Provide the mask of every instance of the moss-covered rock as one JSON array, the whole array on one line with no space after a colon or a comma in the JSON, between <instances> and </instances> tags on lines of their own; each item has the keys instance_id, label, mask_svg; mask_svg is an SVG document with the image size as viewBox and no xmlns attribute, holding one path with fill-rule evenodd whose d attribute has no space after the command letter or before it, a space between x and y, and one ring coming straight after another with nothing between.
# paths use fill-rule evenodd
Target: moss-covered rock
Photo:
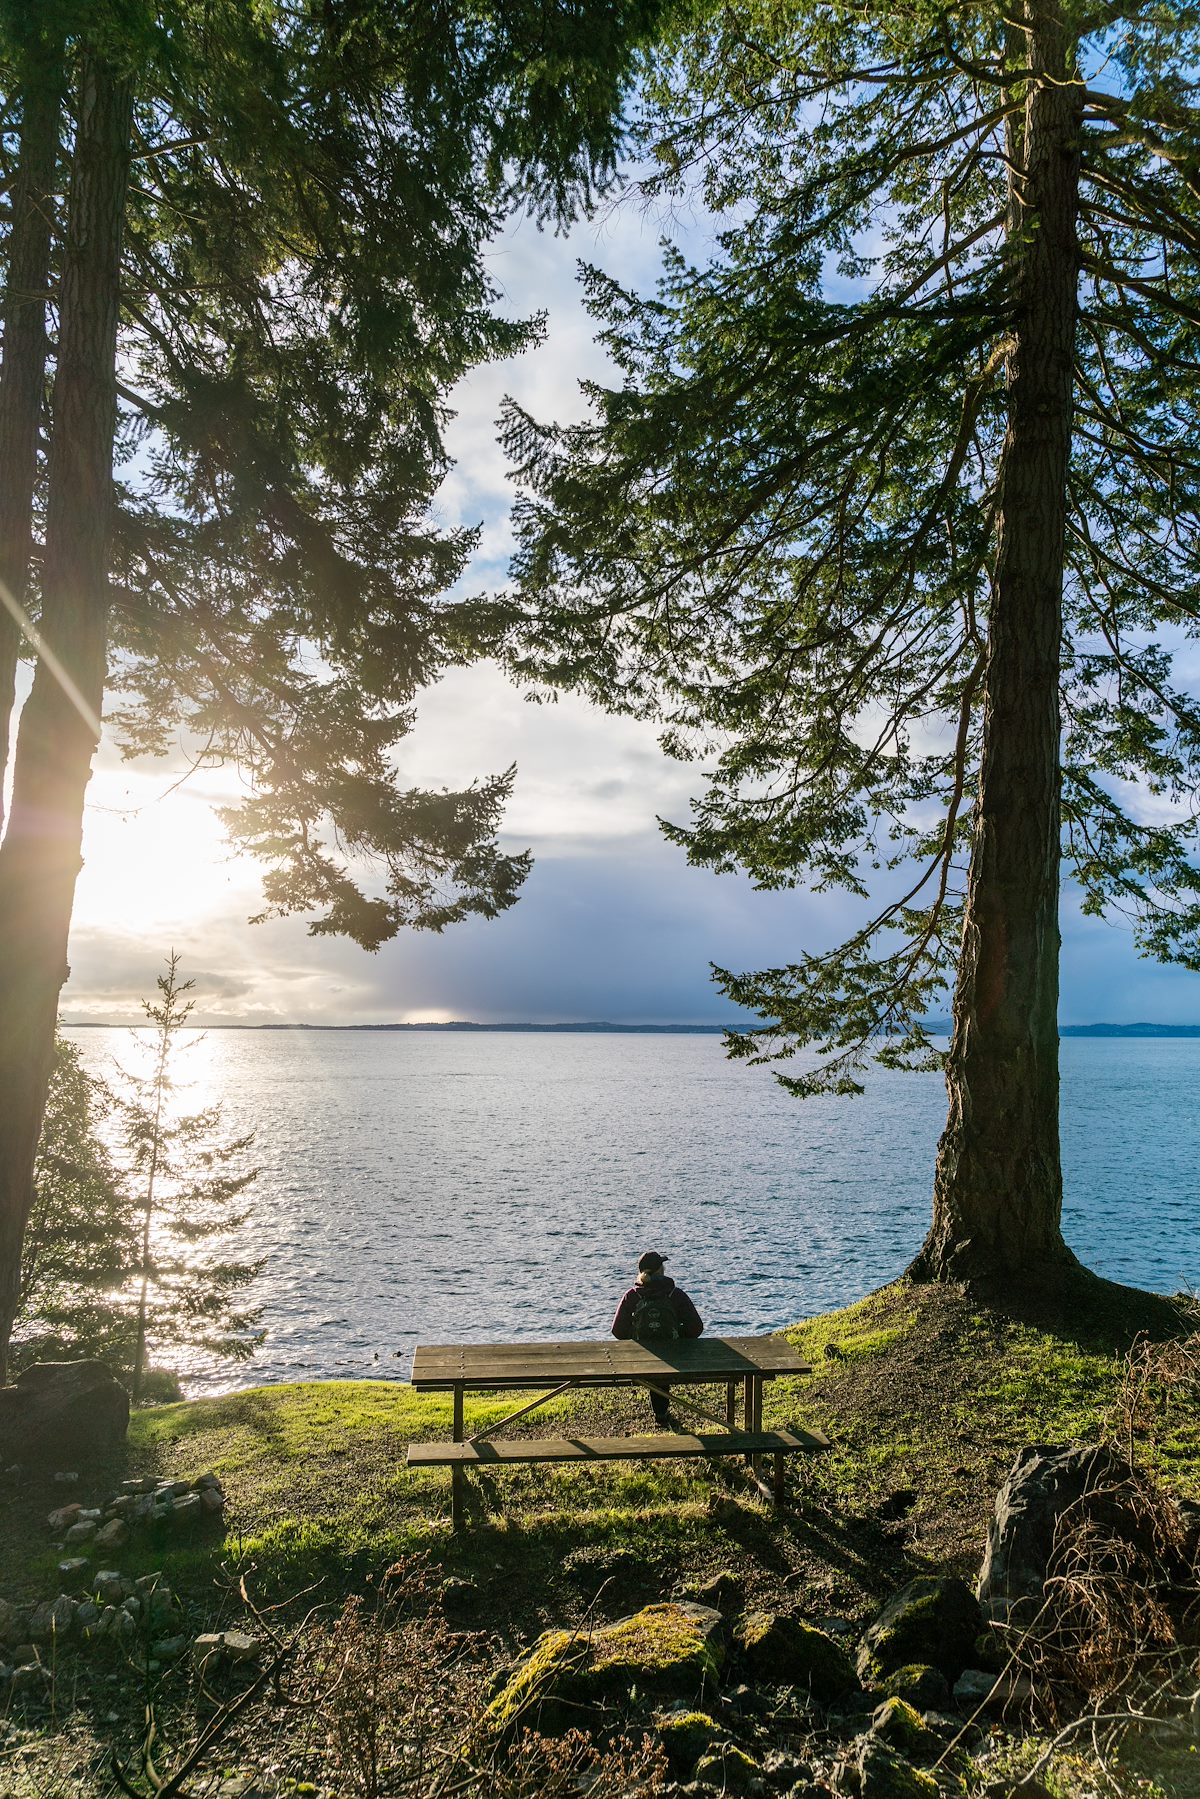
<instances>
[{"instance_id":1,"label":"moss-covered rock","mask_svg":"<svg viewBox=\"0 0 1200 1799\"><path fill-rule=\"evenodd\" d=\"M871 1722L870 1733L875 1739L911 1761L919 1763L932 1762L942 1753L944 1746L938 1734L926 1726L916 1709L902 1698L889 1697L876 1711Z\"/></svg>"},{"instance_id":2,"label":"moss-covered rock","mask_svg":"<svg viewBox=\"0 0 1200 1799\"><path fill-rule=\"evenodd\" d=\"M717 1683L724 1654L721 1617L714 1609L674 1600L652 1606L585 1634L563 1630L545 1632L504 1680L484 1715L483 1728L487 1734L506 1734L520 1722L552 1734L594 1721L608 1707L637 1698L698 1700Z\"/></svg>"},{"instance_id":3,"label":"moss-covered rock","mask_svg":"<svg viewBox=\"0 0 1200 1799\"><path fill-rule=\"evenodd\" d=\"M845 1650L831 1636L791 1615L752 1610L740 1620L734 1631L735 1648L747 1672L757 1679L781 1685L793 1685L810 1691L819 1700L830 1702L859 1689L859 1682Z\"/></svg>"},{"instance_id":4,"label":"moss-covered rock","mask_svg":"<svg viewBox=\"0 0 1200 1799\"><path fill-rule=\"evenodd\" d=\"M949 1705L951 1697L950 1685L940 1670L926 1664L908 1664L900 1668L888 1671L878 1683L883 1693L905 1700L918 1711L943 1710Z\"/></svg>"},{"instance_id":5,"label":"moss-covered rock","mask_svg":"<svg viewBox=\"0 0 1200 1799\"><path fill-rule=\"evenodd\" d=\"M839 1770L837 1791L844 1793L854 1793L861 1799L940 1799L938 1783L930 1773L914 1767L900 1755L869 1735L863 1741L856 1758Z\"/></svg>"},{"instance_id":6,"label":"moss-covered rock","mask_svg":"<svg viewBox=\"0 0 1200 1799\"><path fill-rule=\"evenodd\" d=\"M760 1764L734 1743L722 1743L701 1758L695 1769L695 1780L715 1787L722 1792L735 1793L747 1792L762 1784L762 1771Z\"/></svg>"},{"instance_id":7,"label":"moss-covered rock","mask_svg":"<svg viewBox=\"0 0 1200 1799\"><path fill-rule=\"evenodd\" d=\"M672 1773L687 1777L700 1759L726 1738L726 1732L712 1717L701 1711L692 1710L672 1713L657 1720L657 1733L663 1745Z\"/></svg>"},{"instance_id":8,"label":"moss-covered rock","mask_svg":"<svg viewBox=\"0 0 1200 1799\"><path fill-rule=\"evenodd\" d=\"M966 1666L982 1624L979 1604L965 1582L954 1576L919 1575L887 1602L865 1633L857 1652L857 1671L864 1681L878 1684L889 1671L917 1662L935 1666L951 1684Z\"/></svg>"}]
</instances>

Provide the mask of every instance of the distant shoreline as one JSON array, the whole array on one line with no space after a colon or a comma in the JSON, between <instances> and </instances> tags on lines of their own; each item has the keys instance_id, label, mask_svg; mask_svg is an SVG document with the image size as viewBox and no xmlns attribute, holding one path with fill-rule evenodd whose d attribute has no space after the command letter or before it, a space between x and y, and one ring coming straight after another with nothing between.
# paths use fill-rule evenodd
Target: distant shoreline
<instances>
[{"instance_id":1,"label":"distant shoreline","mask_svg":"<svg viewBox=\"0 0 1200 1799\"><path fill-rule=\"evenodd\" d=\"M196 1028L203 1030L333 1032L426 1032L561 1034L717 1035L754 1028L748 1024L634 1024L592 1021L554 1023L449 1021L422 1023L366 1023L348 1024L286 1023L244 1023L206 1024L199 1020ZM1200 1038L1200 1026L1140 1022L1128 1024L1098 1023L1060 1026L1060 1037L1131 1038ZM95 1029L141 1028L135 1020L110 1021L90 1020L64 1020L63 1029ZM936 1034L947 1035L948 1021L935 1021Z\"/></svg>"}]
</instances>

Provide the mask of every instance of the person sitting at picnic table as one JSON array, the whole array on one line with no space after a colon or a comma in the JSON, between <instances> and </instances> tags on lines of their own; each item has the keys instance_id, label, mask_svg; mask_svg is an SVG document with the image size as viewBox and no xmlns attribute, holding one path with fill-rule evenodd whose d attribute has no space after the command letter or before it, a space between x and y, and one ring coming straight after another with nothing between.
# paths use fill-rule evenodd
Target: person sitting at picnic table
<instances>
[{"instance_id":1,"label":"person sitting at picnic table","mask_svg":"<svg viewBox=\"0 0 1200 1799\"><path fill-rule=\"evenodd\" d=\"M618 1339L650 1343L699 1338L704 1328L703 1321L689 1295L664 1273L665 1257L656 1251L646 1251L639 1257L637 1282L622 1297L612 1323L611 1334ZM661 1427L669 1422L669 1399L667 1393L651 1390L649 1397L656 1423Z\"/></svg>"}]
</instances>

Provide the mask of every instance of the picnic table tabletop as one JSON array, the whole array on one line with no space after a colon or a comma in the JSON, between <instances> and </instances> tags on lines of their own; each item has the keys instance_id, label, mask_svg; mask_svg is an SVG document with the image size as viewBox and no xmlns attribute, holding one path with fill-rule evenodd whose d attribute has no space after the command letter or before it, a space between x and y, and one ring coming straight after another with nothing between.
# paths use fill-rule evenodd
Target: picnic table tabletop
<instances>
[{"instance_id":1,"label":"picnic table tabletop","mask_svg":"<svg viewBox=\"0 0 1200 1799\"><path fill-rule=\"evenodd\" d=\"M631 1340L504 1343L460 1343L416 1346L410 1384L419 1391L449 1390L461 1386L482 1389L530 1388L568 1382L584 1385L607 1385L658 1379L701 1383L805 1374L812 1369L782 1336L707 1337L650 1344Z\"/></svg>"}]
</instances>

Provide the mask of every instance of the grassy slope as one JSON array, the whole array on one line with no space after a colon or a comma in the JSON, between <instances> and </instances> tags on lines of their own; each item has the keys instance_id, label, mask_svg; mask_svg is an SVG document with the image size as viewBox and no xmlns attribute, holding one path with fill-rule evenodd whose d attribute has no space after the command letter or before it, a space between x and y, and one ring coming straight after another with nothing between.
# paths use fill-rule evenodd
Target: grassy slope
<instances>
[{"instance_id":1,"label":"grassy slope","mask_svg":"<svg viewBox=\"0 0 1200 1799\"><path fill-rule=\"evenodd\" d=\"M403 1451L409 1439L449 1436L449 1399L417 1397L405 1386L373 1382L335 1382L263 1388L146 1411L133 1418L127 1455L88 1490L97 1492L127 1473L220 1474L231 1503L228 1535L192 1545L140 1540L119 1558L130 1573L164 1565L177 1585L201 1595L224 1563L253 1567L253 1586L265 1597L284 1597L315 1581L330 1599L414 1548L428 1551L447 1573L472 1575L479 1589L477 1622L507 1638L576 1616L615 1567L601 1609L618 1609L628 1590L653 1598L708 1570L732 1567L761 1601L799 1590L810 1610L860 1615L917 1567L976 1567L996 1487L1022 1444L1095 1436L1120 1414L1121 1358L1138 1330L1163 1337L1195 1322L1163 1300L1094 1282L1070 1307L1072 1324L987 1307L959 1291L895 1284L846 1310L812 1320L788 1333L814 1364L814 1376L767 1387L766 1422L819 1423L836 1443L832 1455L792 1467L793 1504L778 1518L756 1502L734 1464L660 1463L509 1470L472 1479L473 1526L456 1540L448 1529L448 1475L408 1472ZM26 1576L5 1589L44 1593L52 1586L54 1554L46 1546L44 1513L63 1493L47 1484L8 1509L6 1565ZM1180 1493L1200 1498L1200 1417L1181 1402L1161 1414L1139 1450ZM611 1432L646 1427L645 1401L629 1393L561 1399L535 1416L542 1431ZM904 1520L885 1523L874 1510L900 1487L917 1495ZM467 1405L476 1428L511 1408L505 1395Z\"/></svg>"}]
</instances>

